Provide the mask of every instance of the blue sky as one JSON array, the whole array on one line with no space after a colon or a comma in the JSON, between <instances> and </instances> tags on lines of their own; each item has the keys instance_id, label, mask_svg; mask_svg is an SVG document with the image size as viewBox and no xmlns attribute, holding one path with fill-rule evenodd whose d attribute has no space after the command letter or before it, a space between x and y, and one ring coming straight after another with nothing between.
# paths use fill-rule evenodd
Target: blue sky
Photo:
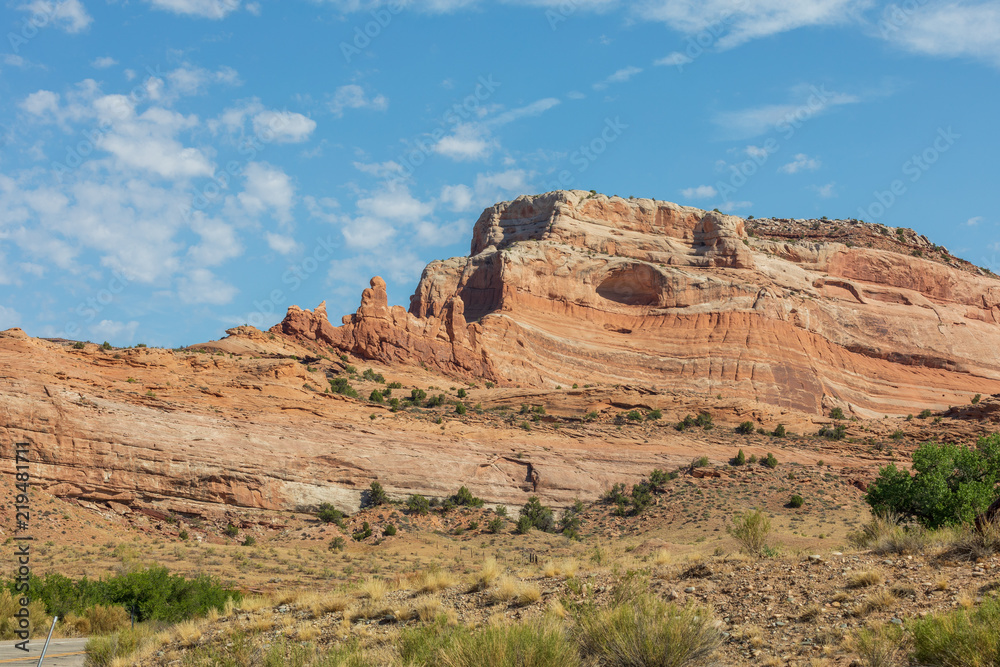
<instances>
[{"instance_id":1,"label":"blue sky","mask_svg":"<svg viewBox=\"0 0 1000 667\"><path fill-rule=\"evenodd\" d=\"M1000 203L995 152L1000 143L1000 5L996 2L917 0L888 4L865 0L650 0L628 4L610 0L414 0L391 4L342 0L3 0L0 57L0 328L19 325L32 335L175 347L220 337L226 328L247 322L266 329L293 303L309 308L327 299L332 320L354 310L371 275L386 277L391 301L405 305L427 261L468 253L472 225L484 207L514 197L564 187L662 199L756 217L849 217L913 228L976 264L1000 271Z\"/></svg>"}]
</instances>

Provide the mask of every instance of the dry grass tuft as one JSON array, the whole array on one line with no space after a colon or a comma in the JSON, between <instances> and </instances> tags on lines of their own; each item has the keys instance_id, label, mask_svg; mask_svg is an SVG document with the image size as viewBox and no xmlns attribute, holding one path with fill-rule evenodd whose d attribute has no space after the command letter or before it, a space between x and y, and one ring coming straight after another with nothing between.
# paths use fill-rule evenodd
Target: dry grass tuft
<instances>
[{"instance_id":1,"label":"dry grass tuft","mask_svg":"<svg viewBox=\"0 0 1000 667\"><path fill-rule=\"evenodd\" d=\"M390 582L384 579L376 577L368 577L360 584L358 589L361 597L369 599L373 601L378 601L382 599L390 592L391 588Z\"/></svg>"},{"instance_id":2,"label":"dry grass tuft","mask_svg":"<svg viewBox=\"0 0 1000 667\"><path fill-rule=\"evenodd\" d=\"M852 574L848 579L847 588L854 589L864 588L880 584L884 580L881 572L874 570L865 570Z\"/></svg>"},{"instance_id":3,"label":"dry grass tuft","mask_svg":"<svg viewBox=\"0 0 1000 667\"><path fill-rule=\"evenodd\" d=\"M478 573L473 578L470 587L470 592L485 590L491 586L501 575L502 571L501 567L494 558L487 558L483 563Z\"/></svg>"}]
</instances>

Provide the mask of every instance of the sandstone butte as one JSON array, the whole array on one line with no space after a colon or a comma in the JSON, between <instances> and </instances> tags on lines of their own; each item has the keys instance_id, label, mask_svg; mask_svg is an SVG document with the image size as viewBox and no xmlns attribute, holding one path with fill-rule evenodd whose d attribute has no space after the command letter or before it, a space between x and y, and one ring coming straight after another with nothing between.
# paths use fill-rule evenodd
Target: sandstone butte
<instances>
[{"instance_id":1,"label":"sandstone butte","mask_svg":"<svg viewBox=\"0 0 1000 667\"><path fill-rule=\"evenodd\" d=\"M878 417L963 404L971 393L1000 393L1000 279L957 259L912 232L852 221L753 221L656 200L611 198L579 191L560 191L503 202L486 210L476 222L469 256L431 262L425 269L407 310L388 306L385 282L377 276L363 293L360 308L337 328L329 324L324 304L311 312L293 306L273 331L385 363L424 364L446 373L508 385L554 387L579 381L664 386L711 395L738 396L760 403L818 414L839 406L847 415Z\"/></svg>"},{"instance_id":2,"label":"sandstone butte","mask_svg":"<svg viewBox=\"0 0 1000 667\"><path fill-rule=\"evenodd\" d=\"M595 497L615 482L633 483L656 467L681 467L697 454L723 465L734 453L732 429L676 431L667 424L704 409L729 426L748 419L769 430L782 422L798 433L813 434L834 406L863 420L848 427L856 438L925 426L891 416L968 405L972 394L1000 394L1000 281L909 231L849 221L749 220L648 199L628 200L575 191L520 198L488 208L475 225L470 256L432 262L425 270L408 309L389 307L383 280L374 278L357 312L333 327L322 305L311 312L294 307L270 332L238 326L225 338L178 351L143 348L113 350L31 338L18 328L0 333L0 455L12 460L12 442L31 442L34 481L52 494L124 512L139 509L205 514L233 507L307 511L326 501L353 511L370 482L378 479L392 496L452 494L462 483L489 502L519 506L533 493L558 506ZM549 416L526 431L516 415L392 412L386 407L323 392L327 379L345 373L340 352L408 388L470 384L468 404L487 408L545 404ZM885 461L860 445L814 440L773 444L781 460L814 464L821 458L844 478L846 494ZM631 407L663 410L663 420L632 428L613 425L613 416ZM997 401L989 398L972 414L949 412L971 437L974 420L998 420ZM376 385L355 381L364 398ZM592 423L579 418L592 410L603 416Z\"/></svg>"}]
</instances>

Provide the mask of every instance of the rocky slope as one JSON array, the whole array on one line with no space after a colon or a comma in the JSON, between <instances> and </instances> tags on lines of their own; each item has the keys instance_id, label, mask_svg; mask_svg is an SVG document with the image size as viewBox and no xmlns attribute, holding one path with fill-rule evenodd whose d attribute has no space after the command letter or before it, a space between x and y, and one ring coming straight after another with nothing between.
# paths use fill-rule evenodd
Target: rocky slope
<instances>
[{"instance_id":1,"label":"rocky slope","mask_svg":"<svg viewBox=\"0 0 1000 667\"><path fill-rule=\"evenodd\" d=\"M337 328L328 322L324 305L312 312L294 307L272 331L302 342L329 346L384 363L423 364L453 375L511 385L550 387L578 382L629 383L689 390L707 396L734 397L816 414L838 406L848 414L871 417L939 409L966 402L972 393L1000 393L1000 281L912 232L851 221L756 220L749 222L736 217L649 199L625 199L564 190L502 203L485 210L475 225L470 256L432 262L425 269L408 310L388 304L384 281L376 277L362 295L361 307Z\"/></svg>"}]
</instances>

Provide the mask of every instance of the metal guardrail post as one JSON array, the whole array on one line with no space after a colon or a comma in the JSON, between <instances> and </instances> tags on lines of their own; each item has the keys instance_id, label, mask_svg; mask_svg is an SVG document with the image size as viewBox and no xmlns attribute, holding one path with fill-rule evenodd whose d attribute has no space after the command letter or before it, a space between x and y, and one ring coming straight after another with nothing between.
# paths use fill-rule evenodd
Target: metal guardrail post
<instances>
[{"instance_id":1,"label":"metal guardrail post","mask_svg":"<svg viewBox=\"0 0 1000 667\"><path fill-rule=\"evenodd\" d=\"M36 667L41 667L44 659L47 648L52 637L53 632L59 616L54 616L45 644L44 644Z\"/></svg>"}]
</instances>

